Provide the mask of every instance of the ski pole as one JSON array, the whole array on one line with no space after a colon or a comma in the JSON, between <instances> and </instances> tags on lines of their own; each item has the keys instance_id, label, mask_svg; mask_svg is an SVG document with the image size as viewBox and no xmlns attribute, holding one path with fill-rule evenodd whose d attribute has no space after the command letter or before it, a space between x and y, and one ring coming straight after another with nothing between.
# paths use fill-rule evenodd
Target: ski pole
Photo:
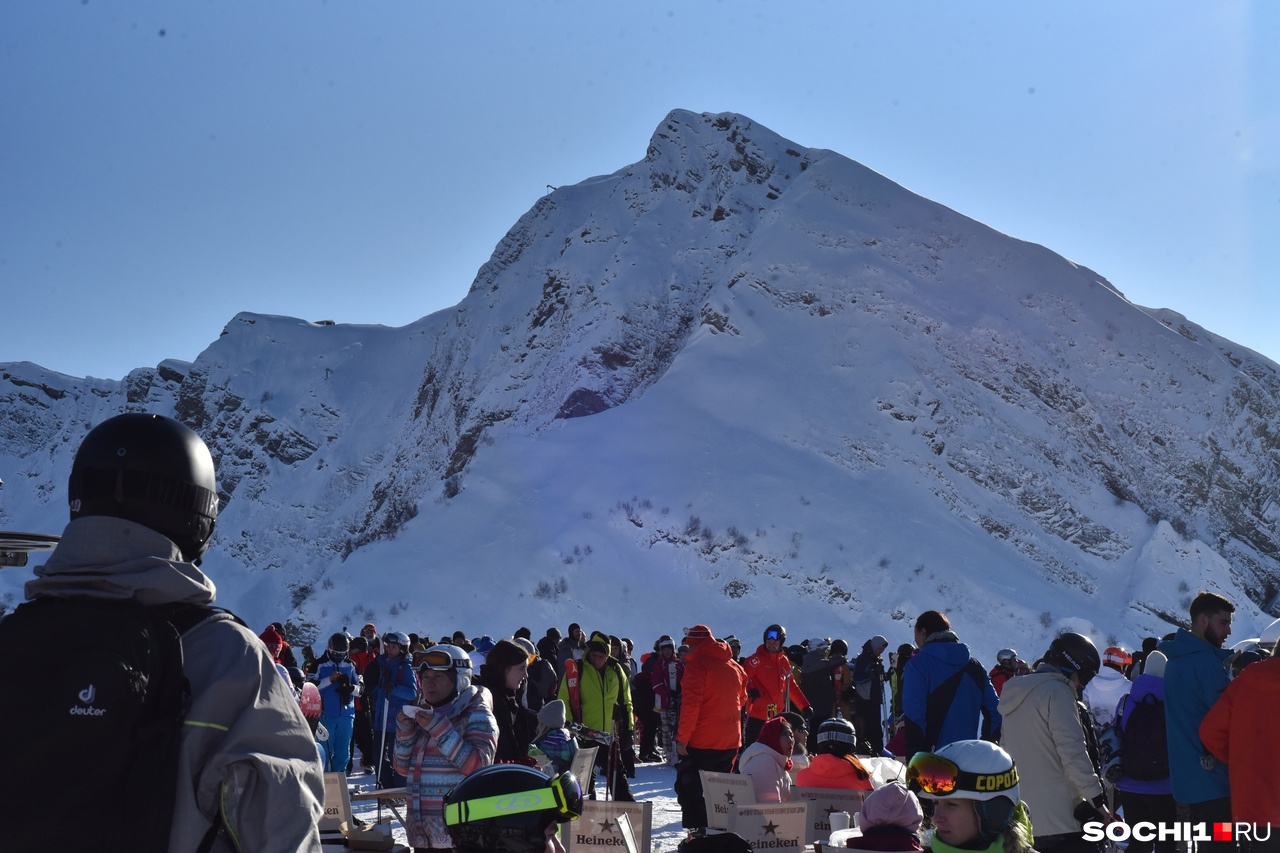
<instances>
[{"instance_id":1,"label":"ski pole","mask_svg":"<svg viewBox=\"0 0 1280 853\"><path fill-rule=\"evenodd\" d=\"M389 696L384 697L381 743L377 779L375 783L375 788L384 788L382 777L383 773L383 765L386 761L386 740L387 726L389 711Z\"/></svg>"}]
</instances>

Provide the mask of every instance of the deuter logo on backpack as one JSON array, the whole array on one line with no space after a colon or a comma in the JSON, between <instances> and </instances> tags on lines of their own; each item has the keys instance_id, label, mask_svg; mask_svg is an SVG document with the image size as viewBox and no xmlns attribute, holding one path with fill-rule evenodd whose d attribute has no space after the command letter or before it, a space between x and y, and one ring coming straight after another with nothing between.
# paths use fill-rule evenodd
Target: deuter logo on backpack
<instances>
[{"instance_id":1,"label":"deuter logo on backpack","mask_svg":"<svg viewBox=\"0 0 1280 853\"><path fill-rule=\"evenodd\" d=\"M73 715L92 716L101 716L106 713L106 709L94 707L93 703L96 697L96 689L92 683L89 686L78 693L78 699L84 705L73 705L70 709L69 713Z\"/></svg>"}]
</instances>

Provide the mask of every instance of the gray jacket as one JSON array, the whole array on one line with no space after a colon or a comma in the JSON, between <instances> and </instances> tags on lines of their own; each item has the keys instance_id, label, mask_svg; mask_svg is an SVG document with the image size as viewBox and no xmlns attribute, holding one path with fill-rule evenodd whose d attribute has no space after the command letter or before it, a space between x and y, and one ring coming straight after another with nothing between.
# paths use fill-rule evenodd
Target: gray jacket
<instances>
[{"instance_id":1,"label":"gray jacket","mask_svg":"<svg viewBox=\"0 0 1280 853\"><path fill-rule=\"evenodd\" d=\"M192 689L192 705L182 733L175 810L170 838L171 850L195 850L222 806L239 847L256 853L322 851L317 826L322 813L323 774L311 730L262 642L245 627L228 620L210 620L193 627L184 637L184 670ZM56 550L25 587L26 598L72 595L119 599L132 598L145 605L213 602L215 585L194 565L183 561L177 547L166 537L134 522L107 517L85 517L69 523Z\"/></svg>"}]
</instances>

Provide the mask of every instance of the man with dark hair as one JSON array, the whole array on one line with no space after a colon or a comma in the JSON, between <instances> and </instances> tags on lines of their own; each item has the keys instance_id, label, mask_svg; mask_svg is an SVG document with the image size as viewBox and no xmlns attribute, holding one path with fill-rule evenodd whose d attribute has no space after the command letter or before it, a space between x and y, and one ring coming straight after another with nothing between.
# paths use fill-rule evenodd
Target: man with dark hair
<instances>
[{"instance_id":1,"label":"man with dark hair","mask_svg":"<svg viewBox=\"0 0 1280 853\"><path fill-rule=\"evenodd\" d=\"M550 664L556 673L556 677L559 678L560 672L557 662L558 649L562 636L558 628L553 626L548 628L545 634L536 644L539 656Z\"/></svg>"},{"instance_id":2,"label":"man with dark hair","mask_svg":"<svg viewBox=\"0 0 1280 853\"><path fill-rule=\"evenodd\" d=\"M1191 823L1227 823L1232 820L1228 768L1206 748L1199 735L1200 723L1228 685L1229 679L1224 663L1231 654L1223 646L1230 633L1234 606L1226 598L1203 590L1195 598L1190 607L1191 630L1180 628L1172 639L1160 643L1158 648L1168 659L1165 669L1165 710L1171 783L1174 800L1185 809ZM1197 847L1226 850L1233 847L1232 842L1198 842Z\"/></svg>"},{"instance_id":3,"label":"man with dark hair","mask_svg":"<svg viewBox=\"0 0 1280 853\"><path fill-rule=\"evenodd\" d=\"M957 740L973 739L977 736L994 741L999 739L1001 718L997 708L999 700L984 666L973 658L968 647L959 641L945 615L931 609L918 616L914 631L917 650L904 669L902 700L906 734L904 755L910 756L919 751L930 751Z\"/></svg>"},{"instance_id":4,"label":"man with dark hair","mask_svg":"<svg viewBox=\"0 0 1280 853\"><path fill-rule=\"evenodd\" d=\"M555 662L557 672L559 676L563 678L565 663L570 660L582 660L586 654L586 634L579 624L575 622L568 625L568 633L561 641L557 650Z\"/></svg>"},{"instance_id":5,"label":"man with dark hair","mask_svg":"<svg viewBox=\"0 0 1280 853\"><path fill-rule=\"evenodd\" d=\"M1132 681L1144 672L1145 661L1148 655L1157 648L1159 641L1157 637L1145 637L1142 642L1141 649L1133 653L1131 662L1125 673L1126 677Z\"/></svg>"}]
</instances>

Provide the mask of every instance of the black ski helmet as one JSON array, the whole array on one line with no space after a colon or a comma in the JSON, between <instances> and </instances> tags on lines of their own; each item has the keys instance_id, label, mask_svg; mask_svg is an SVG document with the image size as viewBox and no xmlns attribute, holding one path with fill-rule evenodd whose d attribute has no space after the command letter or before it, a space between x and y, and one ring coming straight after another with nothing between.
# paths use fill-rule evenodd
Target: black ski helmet
<instances>
[{"instance_id":1,"label":"black ski helmet","mask_svg":"<svg viewBox=\"0 0 1280 853\"><path fill-rule=\"evenodd\" d=\"M554 823L575 820L581 814L583 803L581 787L571 772L550 778L532 768L514 764L498 764L485 767L469 775L454 787L444 798L444 818L456 853L542 853L547 843L547 829Z\"/></svg>"},{"instance_id":2,"label":"black ski helmet","mask_svg":"<svg viewBox=\"0 0 1280 853\"><path fill-rule=\"evenodd\" d=\"M350 651L350 641L346 634L341 632L337 632L332 635L328 644L328 651L345 657Z\"/></svg>"},{"instance_id":3,"label":"black ski helmet","mask_svg":"<svg viewBox=\"0 0 1280 853\"><path fill-rule=\"evenodd\" d=\"M166 536L178 546L185 560L196 563L208 547L218 509L214 464L207 446L194 431L172 418L147 413L126 413L104 421L87 433L76 454L67 486L71 520L86 516L109 516L136 522Z\"/></svg>"},{"instance_id":4,"label":"black ski helmet","mask_svg":"<svg viewBox=\"0 0 1280 853\"><path fill-rule=\"evenodd\" d=\"M778 639L783 647L786 643L786 628L778 624L772 624L765 629L763 633L763 641L773 638ZM770 636L772 633L773 637Z\"/></svg>"},{"instance_id":5,"label":"black ski helmet","mask_svg":"<svg viewBox=\"0 0 1280 853\"><path fill-rule=\"evenodd\" d=\"M1088 637L1078 633L1065 632L1054 639L1045 655L1045 660L1059 668L1066 675L1076 673L1081 685L1085 685L1097 674L1101 666L1101 658L1096 647Z\"/></svg>"},{"instance_id":6,"label":"black ski helmet","mask_svg":"<svg viewBox=\"0 0 1280 853\"><path fill-rule=\"evenodd\" d=\"M856 746L856 734L854 726L848 721L842 718L829 718L820 724L817 731L815 753L820 754L832 754L838 756L846 756L854 753Z\"/></svg>"}]
</instances>

